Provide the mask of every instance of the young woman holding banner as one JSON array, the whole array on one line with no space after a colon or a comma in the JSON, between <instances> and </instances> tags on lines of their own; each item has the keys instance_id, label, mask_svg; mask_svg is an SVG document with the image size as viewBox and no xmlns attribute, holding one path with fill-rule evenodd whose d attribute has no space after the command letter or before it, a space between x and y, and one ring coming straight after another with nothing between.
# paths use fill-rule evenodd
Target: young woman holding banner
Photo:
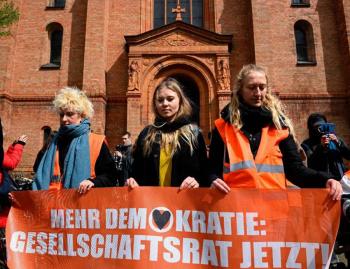
<instances>
[{"instance_id":1,"label":"young woman holding banner","mask_svg":"<svg viewBox=\"0 0 350 269\"><path fill-rule=\"evenodd\" d=\"M208 185L206 170L207 165L206 148L204 139L197 125L191 122L191 117L192 111L190 102L183 92L178 81L172 78L168 78L159 85L154 92L152 101L155 120L153 124L146 127L140 134L137 141L134 153L134 159L132 173L132 177L127 180L125 185L132 187L143 186L178 186L182 189L189 188L195 188Z\"/></svg>"},{"instance_id":2,"label":"young woman holding banner","mask_svg":"<svg viewBox=\"0 0 350 269\"><path fill-rule=\"evenodd\" d=\"M330 194L333 199L339 200L342 192L342 188L339 182L333 179L326 173L316 171L306 168L303 164L296 145L293 127L288 117L284 114L281 102L272 94L268 84L268 80L265 70L261 67L251 64L243 67L237 76L230 104L225 107L221 113L221 118L215 121L215 129L213 130L209 156L211 186L227 193L232 188L246 187L251 188L272 188L283 189L287 187L287 179L299 187L326 187L330 189Z\"/></svg>"},{"instance_id":3,"label":"young woman holding banner","mask_svg":"<svg viewBox=\"0 0 350 269\"><path fill-rule=\"evenodd\" d=\"M60 127L43 156L39 164L33 184L33 190L39 190L69 188L76 188L79 193L85 193L93 187L101 187L116 186L117 180L117 172L111 155L105 141L105 136L95 134L90 132L90 123L89 119L93 114L93 105L84 92L76 88L71 88L67 87L59 91L53 102L55 108L59 114L60 118Z\"/></svg>"}]
</instances>

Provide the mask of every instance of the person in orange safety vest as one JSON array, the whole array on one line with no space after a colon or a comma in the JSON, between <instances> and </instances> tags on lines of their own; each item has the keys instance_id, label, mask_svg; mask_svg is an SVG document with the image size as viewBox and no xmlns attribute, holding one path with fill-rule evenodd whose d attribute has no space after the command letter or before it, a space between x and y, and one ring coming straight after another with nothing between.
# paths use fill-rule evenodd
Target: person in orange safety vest
<instances>
[{"instance_id":1,"label":"person in orange safety vest","mask_svg":"<svg viewBox=\"0 0 350 269\"><path fill-rule=\"evenodd\" d=\"M116 186L117 182L117 173L114 162L106 143L103 135L94 134L90 132L90 123L89 119L93 114L93 105L84 92L76 88L71 88L67 87L59 91L54 100L53 104L60 117L60 127L57 133L53 138L42 158L37 169L33 184L33 190L39 190L69 188L73 188L77 189L79 193L85 193L93 187L103 187Z\"/></svg>"},{"instance_id":2,"label":"person in orange safety vest","mask_svg":"<svg viewBox=\"0 0 350 269\"><path fill-rule=\"evenodd\" d=\"M268 84L268 80L265 70L261 67L251 64L243 67L237 77L233 91L231 102L221 111L221 117L215 121L215 127L212 134L209 156L210 162L210 178L212 187L227 193L233 188L254 188L283 189L287 188L287 179L299 187L326 187L330 189L330 194L333 199L340 200L342 188L339 182L333 179L331 175L313 170L304 166L300 157L295 139L294 130L290 120L283 111L281 102L272 94Z\"/></svg>"}]
</instances>

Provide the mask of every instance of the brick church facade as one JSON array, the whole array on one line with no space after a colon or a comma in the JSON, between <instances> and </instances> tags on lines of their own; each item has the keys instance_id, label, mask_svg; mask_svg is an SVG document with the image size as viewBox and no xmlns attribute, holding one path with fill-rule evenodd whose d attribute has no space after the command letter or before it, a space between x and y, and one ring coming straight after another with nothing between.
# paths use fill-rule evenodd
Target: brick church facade
<instances>
[{"instance_id":1,"label":"brick church facade","mask_svg":"<svg viewBox=\"0 0 350 269\"><path fill-rule=\"evenodd\" d=\"M220 109L228 102L235 75L245 63L254 63L266 67L269 75L269 84L283 101L295 125L299 141L307 136L306 121L308 113L321 112L337 125L337 132L350 143L349 107L350 79L350 2L346 0L180 0L35 0L14 0L20 11L20 20L11 28L12 36L0 38L0 110L6 134L6 145L23 132L30 137L20 171L30 171L37 152L42 147L44 130L48 128L57 129L59 120L51 105L55 92L65 86L76 86L85 91L93 101L95 110L92 127L95 133L106 133L111 149L120 142L121 135L127 130L135 137L144 126L152 122L151 100L154 89L164 78L171 76L181 81L186 91L196 106L196 118L206 137L213 127L213 122L219 115Z\"/></svg>"}]
</instances>

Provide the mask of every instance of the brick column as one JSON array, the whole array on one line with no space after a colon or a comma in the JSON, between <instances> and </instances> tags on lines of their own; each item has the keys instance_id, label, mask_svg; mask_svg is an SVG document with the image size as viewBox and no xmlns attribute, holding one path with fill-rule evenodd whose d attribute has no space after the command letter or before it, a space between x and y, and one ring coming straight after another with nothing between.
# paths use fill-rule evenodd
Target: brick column
<instances>
[{"instance_id":1,"label":"brick column","mask_svg":"<svg viewBox=\"0 0 350 269\"><path fill-rule=\"evenodd\" d=\"M85 90L89 96L94 97L93 101L95 106L95 114L93 122L93 129L104 131L105 123L105 108L106 88L105 73L106 63L108 28L108 6L109 0L88 0L87 8L86 25L84 60L83 81L83 90Z\"/></svg>"},{"instance_id":2,"label":"brick column","mask_svg":"<svg viewBox=\"0 0 350 269\"><path fill-rule=\"evenodd\" d=\"M344 64L345 72L346 74L350 73L350 5L349 1L345 0L341 0L336 2L336 12L338 15L336 18L337 25L338 29L340 49L342 56ZM346 76L347 84L348 85L350 85L350 78ZM350 86L348 86L348 94L350 94ZM350 96L349 99L350 101Z\"/></svg>"},{"instance_id":3,"label":"brick column","mask_svg":"<svg viewBox=\"0 0 350 269\"><path fill-rule=\"evenodd\" d=\"M107 34L108 0L88 0L87 14L84 57L83 88L93 95L105 94L105 60L107 51L106 50Z\"/></svg>"},{"instance_id":4,"label":"brick column","mask_svg":"<svg viewBox=\"0 0 350 269\"><path fill-rule=\"evenodd\" d=\"M345 17L345 24L347 37L348 45L348 49L350 53L350 51L350 19L350 2L347 0L343 0L344 13Z\"/></svg>"},{"instance_id":5,"label":"brick column","mask_svg":"<svg viewBox=\"0 0 350 269\"><path fill-rule=\"evenodd\" d=\"M343 41L346 45L346 55L348 56L346 60L347 68L348 73L350 70L350 3L348 0L344 0L342 1L343 5L343 9L345 21L345 31L344 35L347 40L345 41L344 39ZM348 92L350 95L350 85L348 88ZM348 79L348 83L350 81L349 77Z\"/></svg>"}]
</instances>

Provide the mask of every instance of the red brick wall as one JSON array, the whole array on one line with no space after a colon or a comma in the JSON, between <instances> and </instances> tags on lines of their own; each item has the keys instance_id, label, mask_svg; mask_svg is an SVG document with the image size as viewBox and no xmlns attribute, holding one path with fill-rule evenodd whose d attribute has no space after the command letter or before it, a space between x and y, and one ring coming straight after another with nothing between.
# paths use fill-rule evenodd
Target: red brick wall
<instances>
[{"instance_id":1,"label":"red brick wall","mask_svg":"<svg viewBox=\"0 0 350 269\"><path fill-rule=\"evenodd\" d=\"M350 46L349 48L350 40L350 5L349 1L337 1L336 12L336 21L338 26L339 36L339 41L340 51L344 65L345 74L350 74ZM347 80L348 90L348 94L350 91L350 76L346 75L344 76Z\"/></svg>"},{"instance_id":2,"label":"red brick wall","mask_svg":"<svg viewBox=\"0 0 350 269\"><path fill-rule=\"evenodd\" d=\"M233 34L233 47L230 64L231 70L231 85L233 85L234 78L243 65L254 62L254 45L252 21L252 13L250 1L242 0L216 0L215 5L216 31L222 34Z\"/></svg>"},{"instance_id":3,"label":"red brick wall","mask_svg":"<svg viewBox=\"0 0 350 269\"><path fill-rule=\"evenodd\" d=\"M347 81L348 73L340 48L342 43L338 26L336 22L337 10L334 1L323 1L311 0L309 8L294 8L290 6L290 1L264 1L252 0L252 6L254 31L255 55L257 64L267 67L271 86L279 92L282 99L288 99L293 96L299 100L288 107L292 118L298 124L296 130L299 137L304 137L306 132L300 128L304 124L309 113L317 111L323 111L332 118L336 118L339 123L339 129L343 131L348 130L348 113L346 113L346 97L348 93L348 85ZM296 66L296 55L294 33L294 24L299 20L306 20L312 25L315 43L315 49L317 66ZM340 96L342 100L341 109L336 105L339 101L335 98ZM310 101L311 95L316 101ZM317 101L320 96L323 100Z\"/></svg>"},{"instance_id":4,"label":"red brick wall","mask_svg":"<svg viewBox=\"0 0 350 269\"><path fill-rule=\"evenodd\" d=\"M111 103L108 105L106 118L107 126L106 132L109 138L111 147L121 142L121 137L126 130L126 115L127 111L126 100L126 94L128 83L128 58L127 53L125 50L125 35L136 35L141 33L141 1L134 1L123 0L119 1L109 1L109 20L108 45L108 53L106 71L107 83L107 96L111 99Z\"/></svg>"}]
</instances>

